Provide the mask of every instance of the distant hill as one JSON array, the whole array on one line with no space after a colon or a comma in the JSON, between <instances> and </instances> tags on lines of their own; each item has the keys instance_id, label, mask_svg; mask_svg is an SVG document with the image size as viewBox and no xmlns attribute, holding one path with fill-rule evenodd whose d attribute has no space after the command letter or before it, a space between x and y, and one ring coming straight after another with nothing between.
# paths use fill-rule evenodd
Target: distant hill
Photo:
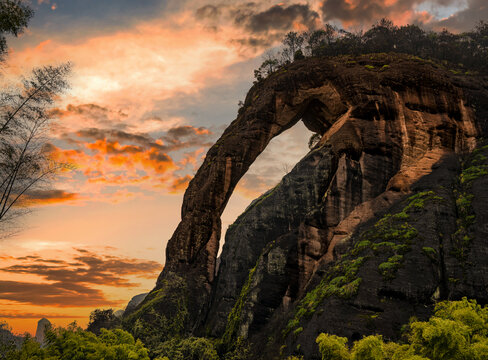
<instances>
[{"instance_id":1,"label":"distant hill","mask_svg":"<svg viewBox=\"0 0 488 360\"><path fill-rule=\"evenodd\" d=\"M12 347L20 347L24 339L24 337L23 336L15 335L11 332L11 330L8 326L8 324L4 322L0 322L0 349L6 349Z\"/></svg>"}]
</instances>

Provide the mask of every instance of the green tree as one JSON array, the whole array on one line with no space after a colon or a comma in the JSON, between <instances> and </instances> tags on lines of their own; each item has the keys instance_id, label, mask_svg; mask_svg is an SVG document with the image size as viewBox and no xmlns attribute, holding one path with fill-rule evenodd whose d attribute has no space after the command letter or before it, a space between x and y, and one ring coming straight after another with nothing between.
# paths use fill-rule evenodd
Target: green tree
<instances>
[{"instance_id":1,"label":"green tree","mask_svg":"<svg viewBox=\"0 0 488 360\"><path fill-rule=\"evenodd\" d=\"M347 338L339 337L334 335L322 334L317 337L316 342L319 346L319 350L322 356L322 360L348 360L352 358L347 347Z\"/></svg>"},{"instance_id":2,"label":"green tree","mask_svg":"<svg viewBox=\"0 0 488 360\"><path fill-rule=\"evenodd\" d=\"M20 350L9 353L7 360L98 360L102 359L107 360L149 360L148 351L143 345L140 340L136 340L127 332L120 329L112 330L102 329L99 336L84 330L73 324L66 329L62 328L46 331L47 346L43 348L34 340L28 337L25 340Z\"/></svg>"},{"instance_id":3,"label":"green tree","mask_svg":"<svg viewBox=\"0 0 488 360\"><path fill-rule=\"evenodd\" d=\"M377 335L368 336L354 343L352 350L347 349L347 339L338 337L333 335L321 334L316 338L323 360L331 359L376 360L386 359L401 360L488 360L488 306L481 307L476 301L464 299L457 301L447 301L439 302L435 308L434 313L428 321L421 321L413 320L409 325L405 334L408 339L406 343L400 344L392 342L384 343L381 336Z\"/></svg>"},{"instance_id":4,"label":"green tree","mask_svg":"<svg viewBox=\"0 0 488 360\"><path fill-rule=\"evenodd\" d=\"M17 36L22 33L27 26L29 21L33 15L33 11L25 2L18 0L1 0L0 3L0 61L4 59L7 52L7 44L6 35L11 34L9 35Z\"/></svg>"},{"instance_id":5,"label":"green tree","mask_svg":"<svg viewBox=\"0 0 488 360\"><path fill-rule=\"evenodd\" d=\"M381 336L375 335L366 337L356 342L352 350L353 360L380 360L384 359L383 341Z\"/></svg>"},{"instance_id":6,"label":"green tree","mask_svg":"<svg viewBox=\"0 0 488 360\"><path fill-rule=\"evenodd\" d=\"M121 321L114 313L113 309L105 309L107 310L100 309L96 309L91 312L88 325L86 330L95 333L93 334L99 335L102 329L106 329L108 330L113 329L121 325Z\"/></svg>"},{"instance_id":7,"label":"green tree","mask_svg":"<svg viewBox=\"0 0 488 360\"><path fill-rule=\"evenodd\" d=\"M364 35L366 41L365 45L368 52L386 52L393 51L395 48L397 27L393 23L392 21L386 18L383 18L370 29Z\"/></svg>"},{"instance_id":8,"label":"green tree","mask_svg":"<svg viewBox=\"0 0 488 360\"><path fill-rule=\"evenodd\" d=\"M220 360L214 345L211 340L204 338L191 337L182 340L174 338L161 344L154 353L161 357L166 357L172 360Z\"/></svg>"}]
</instances>

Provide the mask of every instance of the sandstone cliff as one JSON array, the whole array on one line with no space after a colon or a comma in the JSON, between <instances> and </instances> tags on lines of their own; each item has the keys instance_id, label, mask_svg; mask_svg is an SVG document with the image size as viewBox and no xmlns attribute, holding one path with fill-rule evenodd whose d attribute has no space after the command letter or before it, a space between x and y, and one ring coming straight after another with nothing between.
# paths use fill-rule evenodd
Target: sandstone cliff
<instances>
[{"instance_id":1,"label":"sandstone cliff","mask_svg":"<svg viewBox=\"0 0 488 360\"><path fill-rule=\"evenodd\" d=\"M401 326L413 315L427 317L435 300L469 297L488 303L488 205L488 149L482 141L488 130L488 82L479 77L456 75L436 64L408 56L384 54L330 59L306 59L294 63L254 86L247 95L244 108L208 153L204 162L186 191L182 208L182 220L168 244L166 264L156 286L129 321L140 319L159 327L177 314L179 326L169 323L173 332L221 337L225 346L238 338L249 339L264 358L273 358L280 347L283 354L304 353L310 358L318 358L314 338L323 331L355 339L370 333L380 333L389 338L398 338ZM216 259L221 228L220 217L238 181L271 140L299 121L321 136L321 140L278 185L254 201L227 231L219 268L216 273ZM150 313L158 314L158 324L151 320Z\"/></svg>"}]
</instances>

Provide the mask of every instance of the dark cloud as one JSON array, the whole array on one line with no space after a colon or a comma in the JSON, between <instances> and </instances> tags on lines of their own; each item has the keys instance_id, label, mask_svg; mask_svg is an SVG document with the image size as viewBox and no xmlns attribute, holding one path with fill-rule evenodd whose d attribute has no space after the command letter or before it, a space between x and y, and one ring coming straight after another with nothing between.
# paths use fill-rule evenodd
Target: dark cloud
<instances>
[{"instance_id":1,"label":"dark cloud","mask_svg":"<svg viewBox=\"0 0 488 360\"><path fill-rule=\"evenodd\" d=\"M25 194L22 201L27 205L31 206L58 203L75 200L79 198L79 194L67 192L63 190L53 189L55 190L37 190L31 191Z\"/></svg>"},{"instance_id":2,"label":"dark cloud","mask_svg":"<svg viewBox=\"0 0 488 360\"><path fill-rule=\"evenodd\" d=\"M259 37L251 36L246 38L236 39L231 40L232 43L237 44L245 48L249 48L255 50L253 51L257 51L260 49L265 49L282 40L284 35L285 34L270 34L264 37Z\"/></svg>"},{"instance_id":3,"label":"dark cloud","mask_svg":"<svg viewBox=\"0 0 488 360\"><path fill-rule=\"evenodd\" d=\"M101 140L108 139L125 143L133 143L141 145L147 147L153 147L158 148L161 150L167 150L164 147L156 143L154 139L148 134L134 134L119 130L113 129L87 128L89 129L83 129L77 132L76 134L78 137L87 138L95 140Z\"/></svg>"},{"instance_id":4,"label":"dark cloud","mask_svg":"<svg viewBox=\"0 0 488 360\"><path fill-rule=\"evenodd\" d=\"M415 13L417 6L426 3L424 0L400 0L388 3L386 0L359 0L352 2L345 0L323 0L321 4L321 15L323 21L326 22L337 20L344 22L349 26L359 25L360 26L368 26L376 22L382 18L387 17L393 20L400 19L405 20L404 16L408 12L412 12L412 18L408 20L412 23L419 24L423 24L428 28L438 23L432 19L432 14L428 14L419 12ZM469 9L459 12L448 19L438 22L439 26L445 26L453 30L458 29L466 30L473 27L473 22L488 17L488 12L485 0L468 0ZM439 5L444 7L449 6L455 6L460 4L455 0L433 0L429 2L434 8Z\"/></svg>"},{"instance_id":5,"label":"dark cloud","mask_svg":"<svg viewBox=\"0 0 488 360\"><path fill-rule=\"evenodd\" d=\"M216 19L222 14L222 10L220 6L210 5L206 5L196 10L195 15L198 19Z\"/></svg>"},{"instance_id":6,"label":"dark cloud","mask_svg":"<svg viewBox=\"0 0 488 360\"><path fill-rule=\"evenodd\" d=\"M313 29L318 25L319 19L319 14L311 9L308 4L294 4L287 7L278 5L276 5L262 12L237 12L235 16L235 21L236 25L244 26L249 31L253 33L265 33L276 30L281 31L288 31L293 30L294 24L298 23L308 29Z\"/></svg>"},{"instance_id":7,"label":"dark cloud","mask_svg":"<svg viewBox=\"0 0 488 360\"><path fill-rule=\"evenodd\" d=\"M351 22L361 24L367 23L368 24L376 21L383 17L389 16L397 12L401 12L411 10L414 5L420 1L416 0L400 0L391 6L387 6L384 0L361 0L357 1L352 4L345 0L323 0L321 7L324 21L339 20L347 22Z\"/></svg>"},{"instance_id":8,"label":"dark cloud","mask_svg":"<svg viewBox=\"0 0 488 360\"><path fill-rule=\"evenodd\" d=\"M41 257L36 255L31 255L22 257L14 258L12 259L21 260L37 260L41 259Z\"/></svg>"},{"instance_id":9,"label":"dark cloud","mask_svg":"<svg viewBox=\"0 0 488 360\"><path fill-rule=\"evenodd\" d=\"M255 51L271 46L282 39L287 32L296 30L298 25L301 29L314 29L320 25L320 15L316 11L312 10L309 4L275 5L264 9L259 3L251 2L247 3L228 5L227 4L213 5L206 5L196 10L195 17L209 28L217 30L222 22L230 19L233 24L238 27L244 29L247 34L242 37L231 40L231 43L236 44L244 48L249 48Z\"/></svg>"},{"instance_id":10,"label":"dark cloud","mask_svg":"<svg viewBox=\"0 0 488 360\"><path fill-rule=\"evenodd\" d=\"M198 135L208 135L212 133L204 127L194 128L196 127L185 125L187 126L181 126L169 129L166 136L167 138L178 139L191 136Z\"/></svg>"},{"instance_id":11,"label":"dark cloud","mask_svg":"<svg viewBox=\"0 0 488 360\"><path fill-rule=\"evenodd\" d=\"M15 259L20 263L1 268L0 271L13 274L26 274L39 276L50 283L36 283L0 281L0 299L40 305L75 306L87 306L118 305L114 302L106 299L102 291L92 287L98 285L121 287L134 287L139 285L128 280L127 276L135 276L143 278L154 278L161 271L162 267L158 262L131 258L127 258L110 255L99 255L84 249L77 249L79 254L73 258L74 262L67 262L62 260L20 257Z\"/></svg>"},{"instance_id":12,"label":"dark cloud","mask_svg":"<svg viewBox=\"0 0 488 360\"><path fill-rule=\"evenodd\" d=\"M208 141L213 132L203 127L195 127L187 125L185 126L180 126L169 129L165 134L160 137L159 141L147 133L128 133L130 132L114 129L108 129L92 128L80 130L75 135L79 138L91 139L97 141L105 141L113 145L106 148L107 153L133 153L142 152L149 149L155 149L162 152L168 152L187 148L203 146L209 146L213 143ZM79 145L79 140L74 139L72 134L64 134L63 139L69 142L77 142ZM139 147L131 145L120 147L115 146L115 142L123 144L137 144Z\"/></svg>"},{"instance_id":13,"label":"dark cloud","mask_svg":"<svg viewBox=\"0 0 488 360\"><path fill-rule=\"evenodd\" d=\"M117 111L104 107L100 106L96 104L88 104L74 105L70 104L64 109L56 108L50 111L52 117L60 118L72 116L82 117L83 118L93 120L98 124L103 126L112 125L112 127L114 123L121 122L129 116L121 111ZM118 126L126 126L123 124Z\"/></svg>"},{"instance_id":14,"label":"dark cloud","mask_svg":"<svg viewBox=\"0 0 488 360\"><path fill-rule=\"evenodd\" d=\"M50 284L43 284L26 282L8 281L0 280L0 299L42 306L46 305L63 307L85 307L108 306L118 306L119 302L110 301L105 298L102 291L82 285L70 284L67 285L58 283Z\"/></svg>"},{"instance_id":15,"label":"dark cloud","mask_svg":"<svg viewBox=\"0 0 488 360\"><path fill-rule=\"evenodd\" d=\"M309 29L315 28L319 23L320 17L318 13L310 8L310 4L293 4L288 6L280 5L275 5L265 9L261 9L259 3L251 2L233 5L206 5L196 10L195 16L198 20L202 20L214 25L224 18L231 18L234 24L247 30L252 33L265 33L277 31L289 31L293 30L295 25L299 24Z\"/></svg>"},{"instance_id":16,"label":"dark cloud","mask_svg":"<svg viewBox=\"0 0 488 360\"><path fill-rule=\"evenodd\" d=\"M169 156L163 153L150 153L149 155L149 159L156 162L171 162L172 160Z\"/></svg>"},{"instance_id":17,"label":"dark cloud","mask_svg":"<svg viewBox=\"0 0 488 360\"><path fill-rule=\"evenodd\" d=\"M467 8L458 12L446 19L440 21L435 25L439 28L444 27L453 30L462 32L472 30L479 21L488 21L488 2L485 0L468 0L468 4Z\"/></svg>"}]
</instances>

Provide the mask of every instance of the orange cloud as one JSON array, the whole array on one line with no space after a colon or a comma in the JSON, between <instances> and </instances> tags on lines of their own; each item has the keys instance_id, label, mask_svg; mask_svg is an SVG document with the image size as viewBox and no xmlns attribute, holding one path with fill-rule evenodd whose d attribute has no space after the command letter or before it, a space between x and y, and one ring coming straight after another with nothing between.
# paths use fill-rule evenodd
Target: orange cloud
<instances>
[{"instance_id":1,"label":"orange cloud","mask_svg":"<svg viewBox=\"0 0 488 360\"><path fill-rule=\"evenodd\" d=\"M92 143L82 143L83 147L91 153L80 150L66 150L52 146L52 158L58 161L75 164L79 169L88 179L88 181L109 183L111 178L115 183L121 184L123 178L128 183L135 183L144 181L149 179L149 174L155 176L161 176L177 168L170 156L153 147L146 149L140 146L128 145L121 145L117 142L112 142L108 140L98 140ZM144 172L137 175L139 170ZM123 174L119 173L122 170Z\"/></svg>"},{"instance_id":2,"label":"orange cloud","mask_svg":"<svg viewBox=\"0 0 488 360\"><path fill-rule=\"evenodd\" d=\"M228 45L230 38L216 37L212 31L203 31L200 25L194 21L193 13L189 11L169 19L160 19L140 24L132 28L106 35L89 38L80 42L73 41L65 42L58 40L44 41L35 46L27 46L13 51L9 58L10 70L19 74L23 72L21 67L28 69L34 66L70 61L76 65L72 81L71 95L65 99L65 104L80 103L92 103L109 104L124 111L130 110L136 119L153 110L155 102L168 99L178 93L195 94L211 81L218 80L229 81L231 77L222 70L242 60L236 50Z\"/></svg>"},{"instance_id":3,"label":"orange cloud","mask_svg":"<svg viewBox=\"0 0 488 360\"><path fill-rule=\"evenodd\" d=\"M174 194L180 193L185 191L188 186L188 185L192 178L192 176L188 175L186 175L186 176L174 179L172 184L171 185L171 190L170 192Z\"/></svg>"},{"instance_id":4,"label":"orange cloud","mask_svg":"<svg viewBox=\"0 0 488 360\"><path fill-rule=\"evenodd\" d=\"M141 285L131 281L128 276L134 276L147 279L154 279L163 268L158 262L110 255L99 255L85 249L77 249L77 254L71 259L60 260L56 259L44 259L38 256L32 257L19 257L14 260L14 264L0 268L0 272L10 274L21 274L40 277L41 281L33 282L4 280L0 279L0 299L21 303L41 306L72 307L116 306L121 304L120 301L107 299L103 291L95 287L100 285L115 287L133 288Z\"/></svg>"},{"instance_id":5,"label":"orange cloud","mask_svg":"<svg viewBox=\"0 0 488 360\"><path fill-rule=\"evenodd\" d=\"M38 206L56 204L75 201L80 199L80 194L67 192L63 190L35 190L37 191L32 191L24 195L23 204L29 206Z\"/></svg>"}]
</instances>

